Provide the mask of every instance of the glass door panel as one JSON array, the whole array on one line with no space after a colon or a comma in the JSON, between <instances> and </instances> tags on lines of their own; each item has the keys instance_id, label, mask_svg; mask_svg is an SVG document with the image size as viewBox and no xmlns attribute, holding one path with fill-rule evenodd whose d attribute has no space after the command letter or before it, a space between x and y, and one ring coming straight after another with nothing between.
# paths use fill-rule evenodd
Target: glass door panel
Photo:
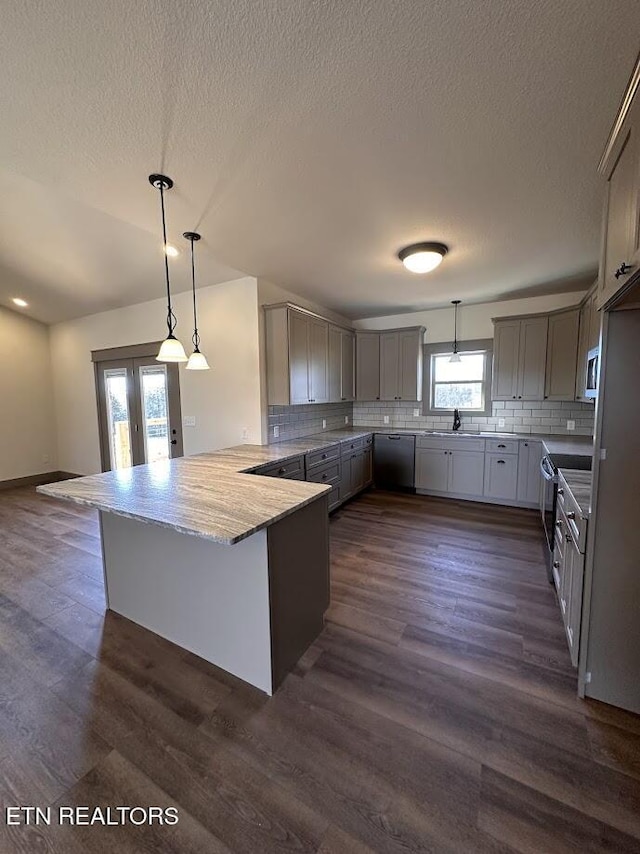
<instances>
[{"instance_id":1,"label":"glass door panel","mask_svg":"<svg viewBox=\"0 0 640 854\"><path fill-rule=\"evenodd\" d=\"M128 373L126 368L114 368L104 370L104 381L110 469L120 469L130 467L133 463L130 419L128 397Z\"/></svg>"},{"instance_id":2,"label":"glass door panel","mask_svg":"<svg viewBox=\"0 0 640 854\"><path fill-rule=\"evenodd\" d=\"M142 420L142 427L144 443L144 462L149 463L159 460L169 459L171 455L168 394L167 373L166 364L141 366L138 375Z\"/></svg>"}]
</instances>

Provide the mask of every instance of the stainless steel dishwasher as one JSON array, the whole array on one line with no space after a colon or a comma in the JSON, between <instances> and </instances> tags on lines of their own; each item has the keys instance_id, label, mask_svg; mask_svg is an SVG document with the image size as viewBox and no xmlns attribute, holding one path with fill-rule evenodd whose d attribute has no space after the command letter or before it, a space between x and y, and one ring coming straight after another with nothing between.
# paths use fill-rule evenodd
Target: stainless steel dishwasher
<instances>
[{"instance_id":1,"label":"stainless steel dishwasher","mask_svg":"<svg viewBox=\"0 0 640 854\"><path fill-rule=\"evenodd\" d=\"M415 485L415 435L376 433L374 439L374 481L377 486L390 489L413 489Z\"/></svg>"}]
</instances>

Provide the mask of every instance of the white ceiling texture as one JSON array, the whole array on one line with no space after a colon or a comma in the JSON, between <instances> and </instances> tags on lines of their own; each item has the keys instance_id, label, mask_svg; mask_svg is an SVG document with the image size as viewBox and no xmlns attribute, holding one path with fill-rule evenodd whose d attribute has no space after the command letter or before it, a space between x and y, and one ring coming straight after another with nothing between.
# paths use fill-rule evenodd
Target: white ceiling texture
<instances>
[{"instance_id":1,"label":"white ceiling texture","mask_svg":"<svg viewBox=\"0 0 640 854\"><path fill-rule=\"evenodd\" d=\"M261 276L355 318L445 304L452 298L473 301L577 287L597 266L602 188L595 168L639 47L640 5L637 0L150 0L23 0L3 5L0 50L0 304L18 294L29 300L31 316L50 322L163 296L158 195L147 182L149 172L163 171L176 181L167 198L170 241L182 246L184 230L201 230L199 286L214 284L242 274ZM450 253L436 273L419 277L405 271L394 256L400 247L422 239L449 243ZM175 291L190 287L187 251L171 264Z\"/></svg>"}]
</instances>

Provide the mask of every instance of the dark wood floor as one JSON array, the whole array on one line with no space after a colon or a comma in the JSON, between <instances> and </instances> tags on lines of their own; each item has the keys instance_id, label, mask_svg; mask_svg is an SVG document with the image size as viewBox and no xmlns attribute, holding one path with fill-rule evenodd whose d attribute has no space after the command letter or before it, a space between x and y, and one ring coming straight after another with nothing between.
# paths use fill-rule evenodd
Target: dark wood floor
<instances>
[{"instance_id":1,"label":"dark wood floor","mask_svg":"<svg viewBox=\"0 0 640 854\"><path fill-rule=\"evenodd\" d=\"M47 499L26 489L0 493L0 799L3 805L178 805L181 820L176 827L69 828L0 826L1 852L181 852L316 852L342 854L368 852L640 852L640 718L597 703L579 701L554 594L546 581L537 514L525 511L373 492L343 508L332 520L332 602L325 631L271 700L117 615L105 614L95 513Z\"/></svg>"}]
</instances>

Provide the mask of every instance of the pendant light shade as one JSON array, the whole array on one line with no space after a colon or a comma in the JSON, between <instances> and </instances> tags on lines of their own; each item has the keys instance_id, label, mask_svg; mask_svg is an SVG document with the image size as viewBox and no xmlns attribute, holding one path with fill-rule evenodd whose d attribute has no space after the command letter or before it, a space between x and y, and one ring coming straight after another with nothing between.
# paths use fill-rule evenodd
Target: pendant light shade
<instances>
[{"instance_id":1,"label":"pendant light shade","mask_svg":"<svg viewBox=\"0 0 640 854\"><path fill-rule=\"evenodd\" d=\"M462 360L458 352L457 331L457 314L458 306L461 301L459 300L453 300L451 305L454 305L454 336L453 351L451 356L449 360L450 363L458 363Z\"/></svg>"},{"instance_id":2,"label":"pendant light shade","mask_svg":"<svg viewBox=\"0 0 640 854\"><path fill-rule=\"evenodd\" d=\"M183 237L190 241L191 247L192 288L193 301L194 331L192 339L194 349L188 360L186 367L189 370L208 370L210 367L205 356L199 350L200 340L197 324L197 314L195 276L194 243L200 240L200 234L193 232L184 232Z\"/></svg>"},{"instance_id":3,"label":"pendant light shade","mask_svg":"<svg viewBox=\"0 0 640 854\"><path fill-rule=\"evenodd\" d=\"M173 187L173 181L169 177L159 174L153 174L149 176L149 181L154 188L158 189L160 193L163 240L163 250L165 270L165 278L167 294L167 323L168 333L155 360L163 362L187 362L187 357L182 344L175 336L174 332L177 324L177 320L172 310L171 299L167 245L166 220L164 200L164 192Z\"/></svg>"}]
</instances>

